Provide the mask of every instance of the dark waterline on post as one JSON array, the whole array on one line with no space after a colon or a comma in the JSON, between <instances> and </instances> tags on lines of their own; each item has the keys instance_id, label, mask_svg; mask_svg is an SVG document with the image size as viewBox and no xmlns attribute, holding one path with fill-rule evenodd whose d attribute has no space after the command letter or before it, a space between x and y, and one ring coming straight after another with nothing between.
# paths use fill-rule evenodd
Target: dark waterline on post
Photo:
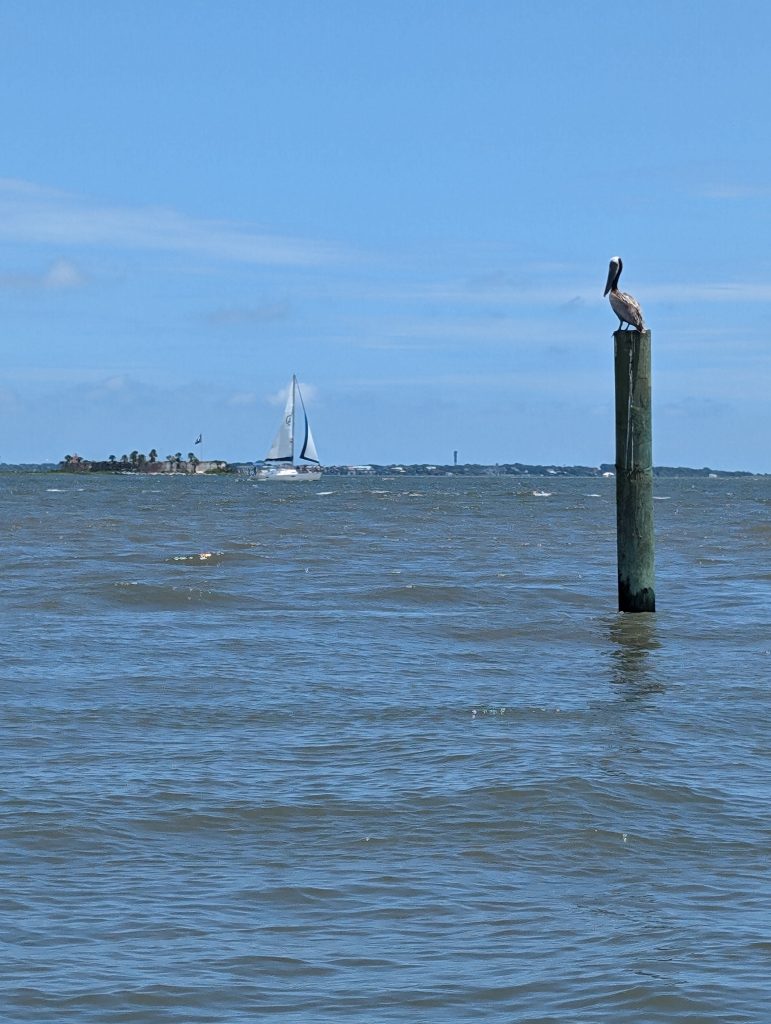
<instances>
[{"instance_id":1,"label":"dark waterline on post","mask_svg":"<svg viewBox=\"0 0 771 1024\"><path fill-rule=\"evenodd\" d=\"M617 330L614 334L616 426L616 497L617 519L618 607L621 612L655 612L652 438L651 405L651 332Z\"/></svg>"}]
</instances>

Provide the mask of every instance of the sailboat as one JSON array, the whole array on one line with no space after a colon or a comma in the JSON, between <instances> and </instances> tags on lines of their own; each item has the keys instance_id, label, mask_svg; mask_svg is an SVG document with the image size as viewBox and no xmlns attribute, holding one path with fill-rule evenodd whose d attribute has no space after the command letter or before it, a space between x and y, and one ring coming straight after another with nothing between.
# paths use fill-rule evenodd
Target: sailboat
<instances>
[{"instance_id":1,"label":"sailboat","mask_svg":"<svg viewBox=\"0 0 771 1024\"><path fill-rule=\"evenodd\" d=\"M268 465L257 473L257 479L314 481L320 479L322 471L297 378L293 374L282 421L265 460ZM295 462L296 440L301 440L298 457L302 462ZM301 414L299 439L296 432L298 409Z\"/></svg>"}]
</instances>

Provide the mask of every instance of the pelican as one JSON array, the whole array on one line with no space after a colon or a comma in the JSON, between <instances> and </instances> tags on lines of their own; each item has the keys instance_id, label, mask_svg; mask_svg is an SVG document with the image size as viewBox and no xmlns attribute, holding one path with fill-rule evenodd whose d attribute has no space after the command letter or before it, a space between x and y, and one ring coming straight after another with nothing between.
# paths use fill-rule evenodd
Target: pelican
<instances>
[{"instance_id":1,"label":"pelican","mask_svg":"<svg viewBox=\"0 0 771 1024\"><path fill-rule=\"evenodd\" d=\"M638 331L644 331L646 328L639 303L629 294L619 291L617 286L623 267L621 257L613 257L610 261L609 270L604 295L609 295L609 301L612 309L619 319L619 331L624 323Z\"/></svg>"}]
</instances>

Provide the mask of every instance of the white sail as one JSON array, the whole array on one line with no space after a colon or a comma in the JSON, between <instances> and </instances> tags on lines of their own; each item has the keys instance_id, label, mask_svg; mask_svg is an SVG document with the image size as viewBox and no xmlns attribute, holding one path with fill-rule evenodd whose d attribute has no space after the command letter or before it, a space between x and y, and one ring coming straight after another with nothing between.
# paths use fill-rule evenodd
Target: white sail
<instances>
[{"instance_id":1,"label":"white sail","mask_svg":"<svg viewBox=\"0 0 771 1024\"><path fill-rule=\"evenodd\" d=\"M299 457L307 461L319 464L320 462L309 424L307 414L301 392L298 384L296 389L299 396L302 408L304 421L304 438Z\"/></svg>"},{"instance_id":2,"label":"white sail","mask_svg":"<svg viewBox=\"0 0 771 1024\"><path fill-rule=\"evenodd\" d=\"M289 388L289 392L283 418L265 461L281 461L292 462L294 454L294 438L295 380L294 377Z\"/></svg>"},{"instance_id":3,"label":"white sail","mask_svg":"<svg viewBox=\"0 0 771 1024\"><path fill-rule=\"evenodd\" d=\"M320 462L311 431L306 416L306 428L305 441L300 456L306 460L320 465Z\"/></svg>"}]
</instances>

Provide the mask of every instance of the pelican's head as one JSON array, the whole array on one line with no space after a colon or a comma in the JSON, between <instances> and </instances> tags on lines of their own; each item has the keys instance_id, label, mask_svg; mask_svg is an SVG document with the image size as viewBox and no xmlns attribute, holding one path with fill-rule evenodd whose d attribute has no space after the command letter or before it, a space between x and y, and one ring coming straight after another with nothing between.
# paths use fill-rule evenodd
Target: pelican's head
<instances>
[{"instance_id":1,"label":"pelican's head","mask_svg":"<svg viewBox=\"0 0 771 1024\"><path fill-rule=\"evenodd\" d=\"M604 297L617 283L623 268L621 257L613 256L610 261L608 275L604 293Z\"/></svg>"}]
</instances>

